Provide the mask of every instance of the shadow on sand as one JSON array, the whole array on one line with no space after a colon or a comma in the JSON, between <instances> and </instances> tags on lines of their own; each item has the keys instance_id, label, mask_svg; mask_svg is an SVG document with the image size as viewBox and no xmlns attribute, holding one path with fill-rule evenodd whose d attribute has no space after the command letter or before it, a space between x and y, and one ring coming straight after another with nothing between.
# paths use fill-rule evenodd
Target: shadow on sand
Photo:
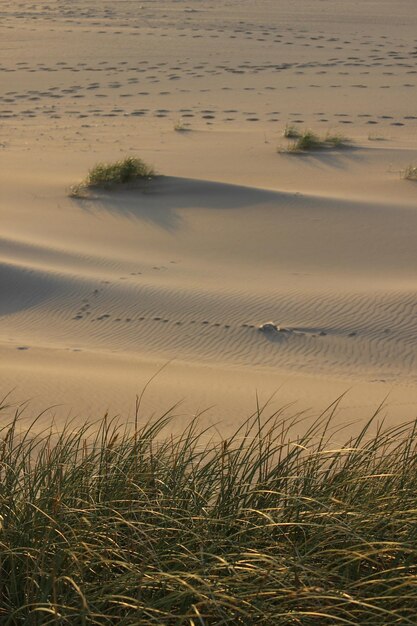
<instances>
[{"instance_id":1,"label":"shadow on sand","mask_svg":"<svg viewBox=\"0 0 417 626\"><path fill-rule=\"evenodd\" d=\"M276 204L280 201L294 198L295 193L285 193L230 184L183 178L163 176L157 176L151 180L123 187L115 187L107 189L92 189L86 197L73 199L85 210L91 212L103 210L117 216L148 221L170 231L179 227L181 223L180 209L205 209L224 210L237 209L253 206Z\"/></svg>"}]
</instances>

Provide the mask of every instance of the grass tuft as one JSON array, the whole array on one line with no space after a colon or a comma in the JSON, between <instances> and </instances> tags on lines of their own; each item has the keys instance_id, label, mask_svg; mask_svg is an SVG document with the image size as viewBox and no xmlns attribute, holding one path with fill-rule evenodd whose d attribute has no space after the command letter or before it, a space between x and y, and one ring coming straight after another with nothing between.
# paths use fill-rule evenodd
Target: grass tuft
<instances>
[{"instance_id":1,"label":"grass tuft","mask_svg":"<svg viewBox=\"0 0 417 626\"><path fill-rule=\"evenodd\" d=\"M413 181L417 181L417 166L415 165L410 165L404 170L403 174L403 178L407 180Z\"/></svg>"},{"instance_id":2,"label":"grass tuft","mask_svg":"<svg viewBox=\"0 0 417 626\"><path fill-rule=\"evenodd\" d=\"M148 166L145 162L138 158L130 156L118 161L111 163L99 163L92 168L89 172L86 181L87 186L96 186L127 183L142 178L149 178L154 175L154 171L152 167Z\"/></svg>"},{"instance_id":3,"label":"grass tuft","mask_svg":"<svg viewBox=\"0 0 417 626\"><path fill-rule=\"evenodd\" d=\"M304 151L321 149L323 147L323 143L319 136L311 131L307 130L302 133L291 147L291 150L296 151Z\"/></svg>"},{"instance_id":4,"label":"grass tuft","mask_svg":"<svg viewBox=\"0 0 417 626\"><path fill-rule=\"evenodd\" d=\"M181 118L177 120L174 125L174 130L177 132L185 132L190 131L190 128L188 124L186 124L182 118Z\"/></svg>"},{"instance_id":5,"label":"grass tuft","mask_svg":"<svg viewBox=\"0 0 417 626\"><path fill-rule=\"evenodd\" d=\"M327 146L335 148L341 148L346 147L349 142L349 140L344 136L340 134L332 134L328 133L324 139L324 144Z\"/></svg>"},{"instance_id":6,"label":"grass tuft","mask_svg":"<svg viewBox=\"0 0 417 626\"><path fill-rule=\"evenodd\" d=\"M286 138L290 139L294 139L299 138L301 134L299 130L293 125L287 124L285 127L283 135Z\"/></svg>"},{"instance_id":7,"label":"grass tuft","mask_svg":"<svg viewBox=\"0 0 417 626\"><path fill-rule=\"evenodd\" d=\"M131 432L105 418L98 427L65 428L55 435L20 429L19 413L7 424L5 410L0 434L0 567L0 622L6 624L63 624L208 625L313 626L397 624L414 626L417 609L417 507L417 424L371 431L370 421L358 436L334 447L326 415L299 436L292 436L289 422L278 413L265 420L260 410L225 441L209 440L194 421L178 436L163 435L175 425L170 415L138 426Z\"/></svg>"},{"instance_id":8,"label":"grass tuft","mask_svg":"<svg viewBox=\"0 0 417 626\"><path fill-rule=\"evenodd\" d=\"M324 138L321 137L310 130L306 130L301 133L289 126L288 132L291 134L284 134L287 138L295 139L284 152L294 153L298 153L318 150L333 149L340 149L348 146L349 140L345 137L341 135L328 133Z\"/></svg>"},{"instance_id":9,"label":"grass tuft","mask_svg":"<svg viewBox=\"0 0 417 626\"><path fill-rule=\"evenodd\" d=\"M368 140L371 141L386 141L386 138L383 136L377 133L369 133L368 136Z\"/></svg>"},{"instance_id":10,"label":"grass tuft","mask_svg":"<svg viewBox=\"0 0 417 626\"><path fill-rule=\"evenodd\" d=\"M109 188L115 185L125 184L134 181L152 178L155 174L154 169L139 158L129 156L121 160L110 163L98 163L89 171L85 180L78 184L71 187L69 193L70 197L81 197L86 196L89 188L100 187Z\"/></svg>"}]
</instances>

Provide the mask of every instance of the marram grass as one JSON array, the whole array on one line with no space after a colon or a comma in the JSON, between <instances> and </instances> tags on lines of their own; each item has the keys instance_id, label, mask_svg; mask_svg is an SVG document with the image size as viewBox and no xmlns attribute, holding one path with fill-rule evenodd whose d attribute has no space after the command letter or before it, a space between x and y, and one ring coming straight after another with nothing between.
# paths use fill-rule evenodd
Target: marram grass
<instances>
[{"instance_id":1,"label":"marram grass","mask_svg":"<svg viewBox=\"0 0 417 626\"><path fill-rule=\"evenodd\" d=\"M128 432L106 418L97 426L36 434L37 424L22 434L20 412L7 424L9 409L2 407L3 423L0 434L0 623L4 625L60 624L193 625L301 625L310 626L406 624L415 626L417 611L417 426L413 424L384 430L368 423L360 434L339 447L333 447L326 415L298 437L291 438L291 427L278 413L265 420L260 410L227 440L210 439L194 420L180 436L169 436L174 419L168 415L136 427Z\"/></svg>"},{"instance_id":2,"label":"marram grass","mask_svg":"<svg viewBox=\"0 0 417 626\"><path fill-rule=\"evenodd\" d=\"M284 137L290 139L297 139L300 137L301 133L296 126L290 124L286 124L283 134Z\"/></svg>"},{"instance_id":3,"label":"marram grass","mask_svg":"<svg viewBox=\"0 0 417 626\"><path fill-rule=\"evenodd\" d=\"M286 126L284 133L284 137L293 140L285 150L279 150L280 152L295 153L294 154L312 151L331 149L339 149L346 148L350 143L349 139L339 134L327 133L323 138L310 130L305 130L301 132L292 126Z\"/></svg>"},{"instance_id":4,"label":"marram grass","mask_svg":"<svg viewBox=\"0 0 417 626\"><path fill-rule=\"evenodd\" d=\"M403 175L404 179L413 181L417 181L417 165L410 165L404 170Z\"/></svg>"},{"instance_id":5,"label":"marram grass","mask_svg":"<svg viewBox=\"0 0 417 626\"><path fill-rule=\"evenodd\" d=\"M139 180L148 179L152 178L155 174L155 170L141 159L133 156L128 156L121 160L108 163L102 162L95 165L88 173L86 179L77 185L72 186L70 190L70 195L74 197L81 195L83 191L96 187L101 187L108 188L117 185L129 183Z\"/></svg>"}]
</instances>

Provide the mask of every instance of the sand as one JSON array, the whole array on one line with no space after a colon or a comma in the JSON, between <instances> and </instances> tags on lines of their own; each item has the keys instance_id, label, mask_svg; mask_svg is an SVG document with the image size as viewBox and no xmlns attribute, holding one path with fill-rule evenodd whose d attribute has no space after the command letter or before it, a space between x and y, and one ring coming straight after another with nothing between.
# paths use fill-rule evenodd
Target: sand
<instances>
[{"instance_id":1,"label":"sand","mask_svg":"<svg viewBox=\"0 0 417 626\"><path fill-rule=\"evenodd\" d=\"M12 390L13 402L29 400L33 411L55 405L44 419L95 419L107 411L131 419L137 394L157 371L142 403L143 416L157 415L174 404L179 426L199 411L224 434L252 412L259 402L271 398L269 411L285 405L312 416L347 391L337 415L345 422L367 418L386 397L385 413L391 420L413 419L417 413L417 183L403 180L400 171L417 160L417 6L414 0L342 1L297 0L125 1L84 0L49 4L15 1L1 8L0 177L0 385L3 395ZM154 180L124 189L95 190L86 198L71 198L67 192L97 161L118 159L130 153L152 163L159 174ZM287 124L324 135L338 133L350 139L349 147L302 154L289 154L283 132ZM285 329L280 332L263 333L257 328L270 320Z\"/></svg>"}]
</instances>

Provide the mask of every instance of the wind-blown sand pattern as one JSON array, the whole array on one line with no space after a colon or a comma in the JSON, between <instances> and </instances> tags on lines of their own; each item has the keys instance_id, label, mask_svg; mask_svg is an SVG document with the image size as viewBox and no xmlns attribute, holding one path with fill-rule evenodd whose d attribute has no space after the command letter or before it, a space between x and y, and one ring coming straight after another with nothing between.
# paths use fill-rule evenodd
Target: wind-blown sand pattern
<instances>
[{"instance_id":1,"label":"wind-blown sand pattern","mask_svg":"<svg viewBox=\"0 0 417 626\"><path fill-rule=\"evenodd\" d=\"M256 391L264 401L278 389L274 405L297 401L298 409L323 407L349 388L343 411L344 420L370 413L387 394L390 416L413 417L417 404L417 183L401 180L401 170L417 159L417 6L413 0L392 1L371 2L267 0L111 2L86 0L48 4L15 1L1 8L0 152L2 184L0 200L0 372L3 390L42 407L58 403L57 414L95 415L106 410L131 413L136 392L166 363L145 400L146 411L157 412L184 398L181 416L215 405L206 418L226 425L253 411ZM161 176L127 189L95 190L81 198L70 198L67 191L98 161L115 159L134 153L154 165ZM352 141L348 148L295 155L286 153L285 124L321 133L344 134ZM259 326L271 320L284 329L279 332L260 332Z\"/></svg>"}]
</instances>

